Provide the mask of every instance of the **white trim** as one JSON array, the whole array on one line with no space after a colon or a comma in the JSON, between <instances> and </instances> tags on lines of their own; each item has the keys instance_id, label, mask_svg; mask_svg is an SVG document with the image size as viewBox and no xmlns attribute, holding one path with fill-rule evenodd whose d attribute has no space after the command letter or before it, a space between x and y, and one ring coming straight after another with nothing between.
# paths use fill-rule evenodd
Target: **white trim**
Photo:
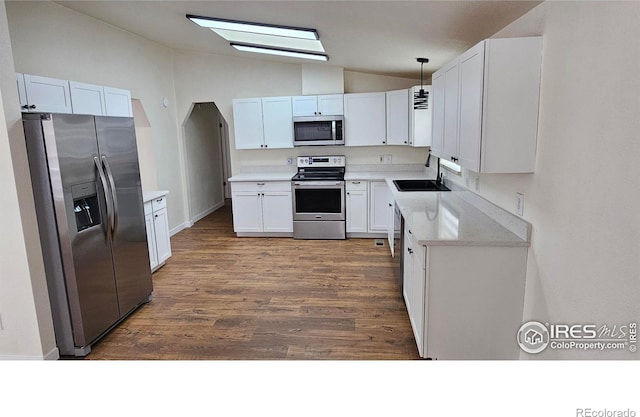
<instances>
[{"instance_id":1,"label":"white trim","mask_svg":"<svg viewBox=\"0 0 640 417\"><path fill-rule=\"evenodd\" d=\"M59 351L57 347L55 347L49 352L43 356L36 356L14 355L0 355L0 360L57 360L60 358Z\"/></svg>"},{"instance_id":2,"label":"white trim","mask_svg":"<svg viewBox=\"0 0 640 417\"><path fill-rule=\"evenodd\" d=\"M170 230L169 235L170 233L170 237L173 236L183 230L190 227L189 223L188 222L184 222L182 223Z\"/></svg>"},{"instance_id":3,"label":"white trim","mask_svg":"<svg viewBox=\"0 0 640 417\"><path fill-rule=\"evenodd\" d=\"M219 209L224 206L224 201L223 201L216 204L210 208L202 212L195 216L191 219L191 225L188 227L192 227L195 223L203 218Z\"/></svg>"}]
</instances>

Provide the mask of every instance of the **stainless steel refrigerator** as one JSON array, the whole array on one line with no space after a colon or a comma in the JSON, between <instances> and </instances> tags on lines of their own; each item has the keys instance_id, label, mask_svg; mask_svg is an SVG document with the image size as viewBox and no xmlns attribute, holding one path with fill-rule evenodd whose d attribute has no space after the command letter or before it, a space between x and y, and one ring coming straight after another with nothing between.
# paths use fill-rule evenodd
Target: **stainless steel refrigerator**
<instances>
[{"instance_id":1,"label":"stainless steel refrigerator","mask_svg":"<svg viewBox=\"0 0 640 417\"><path fill-rule=\"evenodd\" d=\"M89 353L93 344L143 303L151 300L152 284L134 125L132 118L62 114L24 113L23 120L38 223L57 343L61 355L85 356Z\"/></svg>"}]
</instances>

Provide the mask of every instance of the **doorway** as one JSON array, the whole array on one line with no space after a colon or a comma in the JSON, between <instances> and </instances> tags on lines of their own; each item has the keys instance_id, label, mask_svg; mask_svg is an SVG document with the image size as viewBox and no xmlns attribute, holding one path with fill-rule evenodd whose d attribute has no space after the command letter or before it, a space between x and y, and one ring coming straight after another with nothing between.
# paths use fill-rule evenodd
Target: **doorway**
<instances>
[{"instance_id":1,"label":"doorway","mask_svg":"<svg viewBox=\"0 0 640 417\"><path fill-rule=\"evenodd\" d=\"M183 126L185 141L185 159L189 217L191 225L221 207L225 204L227 181L229 169L228 162L228 124L213 101L202 103L193 103L191 110Z\"/></svg>"}]
</instances>

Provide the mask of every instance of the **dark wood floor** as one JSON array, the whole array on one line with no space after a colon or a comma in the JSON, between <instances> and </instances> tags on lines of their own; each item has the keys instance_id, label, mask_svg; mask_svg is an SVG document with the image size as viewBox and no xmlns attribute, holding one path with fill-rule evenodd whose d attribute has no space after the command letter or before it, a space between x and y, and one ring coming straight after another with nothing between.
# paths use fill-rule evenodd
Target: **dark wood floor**
<instances>
[{"instance_id":1,"label":"dark wood floor","mask_svg":"<svg viewBox=\"0 0 640 417\"><path fill-rule=\"evenodd\" d=\"M415 359L418 355L406 310L392 274L392 263L386 242L383 247L376 246L373 239L351 239L344 241L294 240L290 238L236 238L233 233L230 203L171 239L173 255L162 268L153 275L154 289L152 302L142 307L93 347L87 359L170 359L183 360L206 359L330 359L334 360Z\"/></svg>"}]
</instances>

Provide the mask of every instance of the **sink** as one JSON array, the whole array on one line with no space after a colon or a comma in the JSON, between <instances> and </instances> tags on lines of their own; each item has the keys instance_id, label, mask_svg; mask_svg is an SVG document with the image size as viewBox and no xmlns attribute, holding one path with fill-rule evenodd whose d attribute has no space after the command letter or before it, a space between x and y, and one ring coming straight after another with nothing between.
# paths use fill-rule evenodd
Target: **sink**
<instances>
[{"instance_id":1,"label":"sink","mask_svg":"<svg viewBox=\"0 0 640 417\"><path fill-rule=\"evenodd\" d=\"M450 191L447 187L442 184L437 183L436 180L392 180L398 190L402 192L413 191Z\"/></svg>"}]
</instances>

